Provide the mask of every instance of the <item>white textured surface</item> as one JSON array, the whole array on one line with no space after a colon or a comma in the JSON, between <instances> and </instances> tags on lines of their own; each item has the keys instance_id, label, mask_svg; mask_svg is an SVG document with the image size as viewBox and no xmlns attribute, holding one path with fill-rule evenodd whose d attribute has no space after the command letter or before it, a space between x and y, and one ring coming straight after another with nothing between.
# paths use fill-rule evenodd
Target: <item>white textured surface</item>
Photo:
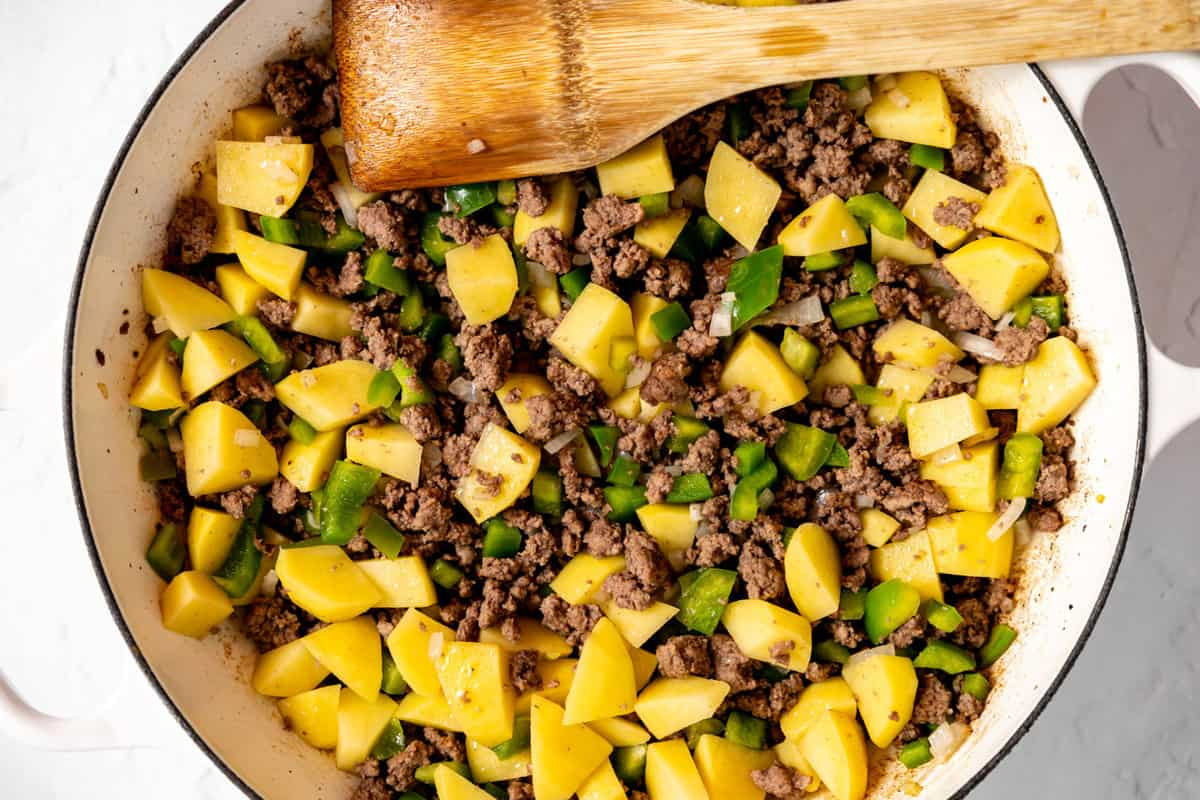
<instances>
[{"instance_id":1,"label":"white textured surface","mask_svg":"<svg viewBox=\"0 0 1200 800\"><path fill-rule=\"evenodd\" d=\"M124 724L154 746L76 755L36 751L0 737L0 796L16 798L234 798L240 796L192 745L136 669L108 614L81 541L67 478L61 431L59 373L66 298L86 220L113 155L144 100L165 70L222 4L221 0L127 0L121 3L0 0L0 74L7 78L0 113L0 219L4 220L8 280L0 304L0 338L9 343L0 370L0 484L7 514L0 538L0 668L34 705L56 714L86 714L116 697ZM1200 571L1200 500L1195 493L1200 427L1192 427L1151 467L1123 568L1096 633L1054 702L1016 750L973 795L988 800L1013 797L1172 798L1200 797ZM1178 98L1135 72L1112 77L1089 107L1089 129L1125 224L1153 337L1179 360L1200 364L1200 167L1200 113L1178 109Z\"/></svg>"}]
</instances>

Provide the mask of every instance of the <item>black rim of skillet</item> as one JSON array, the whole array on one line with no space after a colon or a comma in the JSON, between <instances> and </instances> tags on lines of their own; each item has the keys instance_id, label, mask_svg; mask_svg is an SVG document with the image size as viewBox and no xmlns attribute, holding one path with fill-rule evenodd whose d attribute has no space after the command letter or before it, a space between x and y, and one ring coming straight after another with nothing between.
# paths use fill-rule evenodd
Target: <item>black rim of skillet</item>
<instances>
[{"instance_id":1,"label":"black rim of skillet","mask_svg":"<svg viewBox=\"0 0 1200 800\"><path fill-rule=\"evenodd\" d=\"M167 708L189 736L220 771L249 797L259 796L196 731L182 710L176 705L156 677L122 615L102 564L86 511L74 441L72 382L75 330L82 281L98 223L129 150L161 96L202 45L246 0L231 0L191 42L159 82L139 112L122 143L106 176L86 229L70 292L65 334L63 365L63 425L73 493L85 544L111 615L136 662ZM1145 459L1145 438L1148 389L1147 385L1146 348L1141 311L1126 242L1105 183L1078 123L1040 66L1028 64L1045 91L1065 119L1099 187L1116 236L1132 302L1139 356L1138 375L1139 412L1136 454L1131 477L1131 490L1115 552L1100 593L1078 640L1059 671L1028 716L993 758L977 770L952 796L952 800L964 799L1011 751L1041 715L1077 660L1090 636L1110 594L1127 543Z\"/></svg>"}]
</instances>

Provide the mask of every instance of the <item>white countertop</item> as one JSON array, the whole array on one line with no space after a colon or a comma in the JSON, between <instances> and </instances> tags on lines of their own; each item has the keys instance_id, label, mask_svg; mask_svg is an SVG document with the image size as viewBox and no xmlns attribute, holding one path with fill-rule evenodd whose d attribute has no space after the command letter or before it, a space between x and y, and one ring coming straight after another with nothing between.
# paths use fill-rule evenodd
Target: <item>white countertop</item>
<instances>
[{"instance_id":1,"label":"white countertop","mask_svg":"<svg viewBox=\"0 0 1200 800\"><path fill-rule=\"evenodd\" d=\"M65 305L82 235L110 161L141 105L168 66L223 4L223 0L126 0L121 3L0 0L0 74L6 79L0 109L0 218L6 242L3 271L11 277L0 300L0 338L11 343L0 365L0 491L6 511L0 537L0 668L34 706L55 714L84 714L116 701L121 715L155 746L90 754L38 751L0 736L0 796L15 798L236 798L241 796L182 733L136 668L105 607L82 543L67 476L61 428L60 367ZM1193 426L1150 469L1123 568L1099 627L1059 694L1030 734L972 796L989 800L1015 796L1170 799L1200 796L1200 534L1200 500L1195 477L1200 461L1200 426ZM1088 126L1130 238L1151 335L1183 361L1200 362L1200 116L1139 74L1114 76L1089 109Z\"/></svg>"}]
</instances>

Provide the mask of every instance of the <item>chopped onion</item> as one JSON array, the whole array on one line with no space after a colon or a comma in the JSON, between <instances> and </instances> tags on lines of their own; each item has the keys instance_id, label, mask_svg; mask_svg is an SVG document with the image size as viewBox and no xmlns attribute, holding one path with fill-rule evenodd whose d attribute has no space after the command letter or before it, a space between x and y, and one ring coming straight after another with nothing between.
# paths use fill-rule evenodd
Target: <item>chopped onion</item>
<instances>
[{"instance_id":1,"label":"chopped onion","mask_svg":"<svg viewBox=\"0 0 1200 800\"><path fill-rule=\"evenodd\" d=\"M269 177L285 183L292 184L297 183L299 177L296 172L283 162L277 159L266 159L260 163L260 167Z\"/></svg>"},{"instance_id":2,"label":"chopped onion","mask_svg":"<svg viewBox=\"0 0 1200 800\"><path fill-rule=\"evenodd\" d=\"M166 438L170 452L175 453L180 453L183 449L183 441L180 433L177 428L172 427L167 429L166 434Z\"/></svg>"},{"instance_id":3,"label":"chopped onion","mask_svg":"<svg viewBox=\"0 0 1200 800\"><path fill-rule=\"evenodd\" d=\"M715 337L725 337L732 334L732 313L736 295L730 291L720 295L720 304L713 314L709 328L709 335Z\"/></svg>"},{"instance_id":4,"label":"chopped onion","mask_svg":"<svg viewBox=\"0 0 1200 800\"><path fill-rule=\"evenodd\" d=\"M756 324L779 324L795 326L804 326L818 323L826 317L820 299L817 293L798 300L794 301L774 309L756 319Z\"/></svg>"},{"instance_id":5,"label":"chopped onion","mask_svg":"<svg viewBox=\"0 0 1200 800\"><path fill-rule=\"evenodd\" d=\"M884 73L876 76L875 81L880 91L886 92L894 89L897 85L897 80L894 73Z\"/></svg>"},{"instance_id":6,"label":"chopped onion","mask_svg":"<svg viewBox=\"0 0 1200 800\"><path fill-rule=\"evenodd\" d=\"M928 328L933 328L933 318L931 312L925 310L921 312L920 321L922 325Z\"/></svg>"},{"instance_id":7,"label":"chopped onion","mask_svg":"<svg viewBox=\"0 0 1200 800\"><path fill-rule=\"evenodd\" d=\"M552 454L556 454L579 436L580 432L579 428L572 428L556 435L545 443L544 447L546 451Z\"/></svg>"},{"instance_id":8,"label":"chopped onion","mask_svg":"<svg viewBox=\"0 0 1200 800\"><path fill-rule=\"evenodd\" d=\"M438 659L442 655L444 642L444 634L439 631L435 631L429 638L427 651L430 659L434 660Z\"/></svg>"},{"instance_id":9,"label":"chopped onion","mask_svg":"<svg viewBox=\"0 0 1200 800\"><path fill-rule=\"evenodd\" d=\"M265 596L270 596L274 595L279 581L275 570L271 569L263 576L261 587L261 594Z\"/></svg>"},{"instance_id":10,"label":"chopped onion","mask_svg":"<svg viewBox=\"0 0 1200 800\"><path fill-rule=\"evenodd\" d=\"M936 465L944 465L957 462L963 460L963 455L958 443L953 443L929 455L928 461Z\"/></svg>"},{"instance_id":11,"label":"chopped onion","mask_svg":"<svg viewBox=\"0 0 1200 800\"><path fill-rule=\"evenodd\" d=\"M893 88L887 92L888 97L898 106L902 108L907 108L911 103L911 99L903 92L897 88Z\"/></svg>"},{"instance_id":12,"label":"chopped onion","mask_svg":"<svg viewBox=\"0 0 1200 800\"><path fill-rule=\"evenodd\" d=\"M1003 361L1003 353L990 339L963 331L957 331L952 334L953 342L964 351L996 361Z\"/></svg>"},{"instance_id":13,"label":"chopped onion","mask_svg":"<svg viewBox=\"0 0 1200 800\"><path fill-rule=\"evenodd\" d=\"M855 653L850 656L846 666L848 667L874 657L883 655L890 656L895 656L895 646L889 642L889 643Z\"/></svg>"},{"instance_id":14,"label":"chopped onion","mask_svg":"<svg viewBox=\"0 0 1200 800\"><path fill-rule=\"evenodd\" d=\"M847 98L847 106L856 112L859 112L867 107L872 102L872 94L869 86L864 86L850 93Z\"/></svg>"},{"instance_id":15,"label":"chopped onion","mask_svg":"<svg viewBox=\"0 0 1200 800\"><path fill-rule=\"evenodd\" d=\"M770 488L761 490L758 497L759 508L764 511L769 509L774 504L775 498L774 492Z\"/></svg>"},{"instance_id":16,"label":"chopped onion","mask_svg":"<svg viewBox=\"0 0 1200 800\"><path fill-rule=\"evenodd\" d=\"M681 465L677 464L669 464L662 468L665 473L673 477L677 477L683 474L683 469Z\"/></svg>"},{"instance_id":17,"label":"chopped onion","mask_svg":"<svg viewBox=\"0 0 1200 800\"><path fill-rule=\"evenodd\" d=\"M970 383L976 380L978 376L973 372L960 365L956 364L950 368L944 376L945 379L955 383Z\"/></svg>"},{"instance_id":18,"label":"chopped onion","mask_svg":"<svg viewBox=\"0 0 1200 800\"><path fill-rule=\"evenodd\" d=\"M690 517L693 522L700 522L702 519L702 515L703 503L693 503L689 505L689 513Z\"/></svg>"},{"instance_id":19,"label":"chopped onion","mask_svg":"<svg viewBox=\"0 0 1200 800\"><path fill-rule=\"evenodd\" d=\"M705 207L704 192L706 182L698 175L694 174L681 181L670 194L670 206L675 209L686 207L700 209Z\"/></svg>"},{"instance_id":20,"label":"chopped onion","mask_svg":"<svg viewBox=\"0 0 1200 800\"><path fill-rule=\"evenodd\" d=\"M926 266L918 267L918 272L924 282L933 288L946 291L952 296L957 293L958 287L952 276L944 270Z\"/></svg>"},{"instance_id":21,"label":"chopped onion","mask_svg":"<svg viewBox=\"0 0 1200 800\"><path fill-rule=\"evenodd\" d=\"M873 508L875 505L875 500L869 495L862 493L860 493L855 496L855 506L859 509Z\"/></svg>"},{"instance_id":22,"label":"chopped onion","mask_svg":"<svg viewBox=\"0 0 1200 800\"><path fill-rule=\"evenodd\" d=\"M648 359L637 358L632 360L633 366L627 374L623 388L628 389L638 387L644 383L650 373L652 364Z\"/></svg>"},{"instance_id":23,"label":"chopped onion","mask_svg":"<svg viewBox=\"0 0 1200 800\"><path fill-rule=\"evenodd\" d=\"M992 541L996 541L1010 529L1020 518L1026 508L1027 502L1026 498L1013 498L1006 509L995 521L986 533L987 538Z\"/></svg>"},{"instance_id":24,"label":"chopped onion","mask_svg":"<svg viewBox=\"0 0 1200 800\"><path fill-rule=\"evenodd\" d=\"M292 360L293 367L303 370L313 363L313 357L309 354L305 352L297 350L293 355Z\"/></svg>"},{"instance_id":25,"label":"chopped onion","mask_svg":"<svg viewBox=\"0 0 1200 800\"><path fill-rule=\"evenodd\" d=\"M708 535L712 532L710 524L706 521L701 521L697 527L694 539L698 539Z\"/></svg>"},{"instance_id":26,"label":"chopped onion","mask_svg":"<svg viewBox=\"0 0 1200 800\"><path fill-rule=\"evenodd\" d=\"M592 262L591 256L585 253L583 254L576 254L572 256L572 264L577 267L590 265Z\"/></svg>"},{"instance_id":27,"label":"chopped onion","mask_svg":"<svg viewBox=\"0 0 1200 800\"><path fill-rule=\"evenodd\" d=\"M346 221L350 226L357 227L357 210L351 198L349 191L339 181L329 184L330 191L334 198Z\"/></svg>"},{"instance_id":28,"label":"chopped onion","mask_svg":"<svg viewBox=\"0 0 1200 800\"><path fill-rule=\"evenodd\" d=\"M538 262L530 260L526 262L527 272L531 286L537 289L553 289L557 290L557 284L555 276L543 265Z\"/></svg>"},{"instance_id":29,"label":"chopped onion","mask_svg":"<svg viewBox=\"0 0 1200 800\"><path fill-rule=\"evenodd\" d=\"M478 390L474 382L462 376L460 376L451 381L447 388L450 393L460 400L466 403L473 403L477 401L479 394Z\"/></svg>"},{"instance_id":30,"label":"chopped onion","mask_svg":"<svg viewBox=\"0 0 1200 800\"><path fill-rule=\"evenodd\" d=\"M740 244L738 244L729 251L730 256L735 259L740 259L750 255L750 251L745 247Z\"/></svg>"},{"instance_id":31,"label":"chopped onion","mask_svg":"<svg viewBox=\"0 0 1200 800\"><path fill-rule=\"evenodd\" d=\"M1007 329L1011 325L1016 313L1012 311L1008 311L997 321L995 328L997 332L1000 332Z\"/></svg>"},{"instance_id":32,"label":"chopped onion","mask_svg":"<svg viewBox=\"0 0 1200 800\"><path fill-rule=\"evenodd\" d=\"M970 733L970 728L964 723L959 721L944 723L938 726L929 736L930 749L935 759L944 760L953 754L965 741Z\"/></svg>"},{"instance_id":33,"label":"chopped onion","mask_svg":"<svg viewBox=\"0 0 1200 800\"><path fill-rule=\"evenodd\" d=\"M479 138L473 138L467 143L466 148L468 152L473 155L484 152L487 148L486 142Z\"/></svg>"},{"instance_id":34,"label":"chopped onion","mask_svg":"<svg viewBox=\"0 0 1200 800\"><path fill-rule=\"evenodd\" d=\"M1026 519L1019 519L1014 526L1014 543L1018 548L1022 548L1028 545L1031 541L1033 537L1033 532L1032 527Z\"/></svg>"},{"instance_id":35,"label":"chopped onion","mask_svg":"<svg viewBox=\"0 0 1200 800\"><path fill-rule=\"evenodd\" d=\"M441 447L437 443L429 442L423 445L421 461L422 469L435 469L443 463L444 455Z\"/></svg>"},{"instance_id":36,"label":"chopped onion","mask_svg":"<svg viewBox=\"0 0 1200 800\"><path fill-rule=\"evenodd\" d=\"M236 446L246 448L257 446L260 440L260 432L256 429L239 429L233 433L233 441Z\"/></svg>"},{"instance_id":37,"label":"chopped onion","mask_svg":"<svg viewBox=\"0 0 1200 800\"><path fill-rule=\"evenodd\" d=\"M157 335L166 331L170 328L169 323L165 317L154 317L152 321L152 329Z\"/></svg>"}]
</instances>

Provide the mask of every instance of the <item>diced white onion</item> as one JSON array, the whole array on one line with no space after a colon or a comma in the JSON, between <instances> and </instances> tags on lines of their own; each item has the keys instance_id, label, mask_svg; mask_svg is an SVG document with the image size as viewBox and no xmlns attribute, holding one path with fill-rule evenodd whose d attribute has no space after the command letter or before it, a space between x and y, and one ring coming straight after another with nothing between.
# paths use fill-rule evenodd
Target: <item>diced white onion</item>
<instances>
[{"instance_id":1,"label":"diced white onion","mask_svg":"<svg viewBox=\"0 0 1200 800\"><path fill-rule=\"evenodd\" d=\"M270 177L287 184L293 184L298 182L299 177L295 171L291 169L288 165L277 159L266 159L259 165L263 170Z\"/></svg>"},{"instance_id":2,"label":"diced white onion","mask_svg":"<svg viewBox=\"0 0 1200 800\"><path fill-rule=\"evenodd\" d=\"M689 513L690 517L693 522L700 522L702 519L702 513L703 503L693 503L689 505Z\"/></svg>"},{"instance_id":3,"label":"diced white onion","mask_svg":"<svg viewBox=\"0 0 1200 800\"><path fill-rule=\"evenodd\" d=\"M750 255L750 251L742 245L738 244L729 251L729 255L733 258L740 259Z\"/></svg>"},{"instance_id":4,"label":"diced white onion","mask_svg":"<svg viewBox=\"0 0 1200 800\"><path fill-rule=\"evenodd\" d=\"M270 596L274 595L279 582L278 577L275 571L271 568L263 577L261 585L261 594L265 596Z\"/></svg>"},{"instance_id":5,"label":"diced white onion","mask_svg":"<svg viewBox=\"0 0 1200 800\"><path fill-rule=\"evenodd\" d=\"M556 435L546 442L544 446L545 450L552 454L556 454L568 444L573 441L579 436L580 432L579 428L573 428Z\"/></svg>"},{"instance_id":6,"label":"diced white onion","mask_svg":"<svg viewBox=\"0 0 1200 800\"><path fill-rule=\"evenodd\" d=\"M933 328L933 315L927 310L921 311L920 319L920 323L927 328Z\"/></svg>"},{"instance_id":7,"label":"diced white onion","mask_svg":"<svg viewBox=\"0 0 1200 800\"><path fill-rule=\"evenodd\" d=\"M935 759L941 761L950 757L965 741L970 733L970 728L964 723L959 721L944 723L938 726L929 736L930 749Z\"/></svg>"},{"instance_id":8,"label":"diced white onion","mask_svg":"<svg viewBox=\"0 0 1200 800\"><path fill-rule=\"evenodd\" d=\"M990 339L964 331L957 331L952 334L953 342L964 351L996 361L1003 361L1003 353Z\"/></svg>"},{"instance_id":9,"label":"diced white onion","mask_svg":"<svg viewBox=\"0 0 1200 800\"><path fill-rule=\"evenodd\" d=\"M329 185L330 191L334 198L346 221L350 226L357 227L357 211L350 194L339 180Z\"/></svg>"},{"instance_id":10,"label":"diced white onion","mask_svg":"<svg viewBox=\"0 0 1200 800\"><path fill-rule=\"evenodd\" d=\"M431 470L435 469L443 463L444 457L442 448L437 444L433 442L427 442L422 449L421 467L422 471Z\"/></svg>"},{"instance_id":11,"label":"diced white onion","mask_svg":"<svg viewBox=\"0 0 1200 800\"><path fill-rule=\"evenodd\" d=\"M1013 498L1003 513L999 516L986 533L987 538L992 541L996 541L1010 529L1020 518L1026 508L1027 502L1026 498Z\"/></svg>"},{"instance_id":12,"label":"diced white onion","mask_svg":"<svg viewBox=\"0 0 1200 800\"><path fill-rule=\"evenodd\" d=\"M706 521L701 521L697 527L695 537L697 539L701 538L711 533L712 531L710 524Z\"/></svg>"},{"instance_id":13,"label":"diced white onion","mask_svg":"<svg viewBox=\"0 0 1200 800\"><path fill-rule=\"evenodd\" d=\"M721 303L714 312L710 322L708 334L713 337L724 337L732 335L732 323L733 293L726 293L721 296Z\"/></svg>"},{"instance_id":14,"label":"diced white onion","mask_svg":"<svg viewBox=\"0 0 1200 800\"><path fill-rule=\"evenodd\" d=\"M978 376L975 373L964 367L956 364L950 368L944 376L946 380L956 383L970 383L976 380Z\"/></svg>"},{"instance_id":15,"label":"diced white onion","mask_svg":"<svg viewBox=\"0 0 1200 800\"><path fill-rule=\"evenodd\" d=\"M866 108L872 102L872 94L869 86L863 86L861 88L849 93L847 99L847 107L857 112Z\"/></svg>"},{"instance_id":16,"label":"diced white onion","mask_svg":"<svg viewBox=\"0 0 1200 800\"><path fill-rule=\"evenodd\" d=\"M778 324L796 326L805 326L818 323L826 317L818 294L813 294L799 300L794 301L774 309L755 320L756 324Z\"/></svg>"},{"instance_id":17,"label":"diced white onion","mask_svg":"<svg viewBox=\"0 0 1200 800\"><path fill-rule=\"evenodd\" d=\"M995 327L997 332L1005 330L1010 326L1015 316L1014 311L1008 311L998 321Z\"/></svg>"},{"instance_id":18,"label":"diced white onion","mask_svg":"<svg viewBox=\"0 0 1200 800\"><path fill-rule=\"evenodd\" d=\"M928 461L936 465L944 465L957 462L963 460L963 455L960 447L958 443L953 443L929 455Z\"/></svg>"},{"instance_id":19,"label":"diced white onion","mask_svg":"<svg viewBox=\"0 0 1200 800\"><path fill-rule=\"evenodd\" d=\"M770 488L764 489L759 493L758 501L760 510L766 511L774 504L775 498L774 492Z\"/></svg>"},{"instance_id":20,"label":"diced white onion","mask_svg":"<svg viewBox=\"0 0 1200 800\"><path fill-rule=\"evenodd\" d=\"M670 206L675 209L686 207L697 209L705 208L704 192L705 182L699 175L693 174L681 181L670 194Z\"/></svg>"},{"instance_id":21,"label":"diced white onion","mask_svg":"<svg viewBox=\"0 0 1200 800\"><path fill-rule=\"evenodd\" d=\"M543 265L538 262L530 260L526 264L530 285L536 289L552 289L557 290L557 284L555 276Z\"/></svg>"},{"instance_id":22,"label":"diced white onion","mask_svg":"<svg viewBox=\"0 0 1200 800\"><path fill-rule=\"evenodd\" d=\"M627 374L623 388L628 389L638 387L643 384L650 373L652 364L649 360L639 358L634 360L633 365Z\"/></svg>"},{"instance_id":23,"label":"diced white onion","mask_svg":"<svg viewBox=\"0 0 1200 800\"><path fill-rule=\"evenodd\" d=\"M260 442L260 434L257 429L239 429L233 433L233 441L236 446L245 448L254 447Z\"/></svg>"},{"instance_id":24,"label":"diced white onion","mask_svg":"<svg viewBox=\"0 0 1200 800\"><path fill-rule=\"evenodd\" d=\"M444 640L444 634L439 631L435 631L429 638L427 651L430 659L435 660L440 658L443 652Z\"/></svg>"},{"instance_id":25,"label":"diced white onion","mask_svg":"<svg viewBox=\"0 0 1200 800\"><path fill-rule=\"evenodd\" d=\"M927 267L918 267L918 272L924 282L935 289L946 290L951 296L959 290L953 278L949 273L941 269Z\"/></svg>"},{"instance_id":26,"label":"diced white onion","mask_svg":"<svg viewBox=\"0 0 1200 800\"><path fill-rule=\"evenodd\" d=\"M859 509L873 508L875 505L875 500L869 495L861 493L855 496L855 506Z\"/></svg>"},{"instance_id":27,"label":"diced white onion","mask_svg":"<svg viewBox=\"0 0 1200 800\"><path fill-rule=\"evenodd\" d=\"M484 152L487 148L486 142L479 138L473 138L467 143L466 148L469 153L474 155Z\"/></svg>"},{"instance_id":28,"label":"diced white onion","mask_svg":"<svg viewBox=\"0 0 1200 800\"><path fill-rule=\"evenodd\" d=\"M874 657L883 655L890 656L895 656L895 646L889 642L889 643L855 653L850 656L846 666L848 667Z\"/></svg>"},{"instance_id":29,"label":"diced white onion","mask_svg":"<svg viewBox=\"0 0 1200 800\"><path fill-rule=\"evenodd\" d=\"M677 464L670 464L662 468L666 474L676 477L683 474L683 469L681 465Z\"/></svg>"},{"instance_id":30,"label":"diced white onion","mask_svg":"<svg viewBox=\"0 0 1200 800\"><path fill-rule=\"evenodd\" d=\"M1033 533L1032 526L1024 519L1020 519L1015 524L1013 528L1014 532L1014 543L1016 547L1021 548L1026 547L1031 541L1033 537Z\"/></svg>"},{"instance_id":31,"label":"diced white onion","mask_svg":"<svg viewBox=\"0 0 1200 800\"><path fill-rule=\"evenodd\" d=\"M886 92L894 89L897 85L897 79L893 73L884 73L876 76L875 81L880 91Z\"/></svg>"},{"instance_id":32,"label":"diced white onion","mask_svg":"<svg viewBox=\"0 0 1200 800\"><path fill-rule=\"evenodd\" d=\"M154 317L152 321L152 328L155 334L159 334L167 331L170 327L169 323L165 317Z\"/></svg>"},{"instance_id":33,"label":"diced white onion","mask_svg":"<svg viewBox=\"0 0 1200 800\"><path fill-rule=\"evenodd\" d=\"M911 99L903 92L897 88L893 88L887 92L888 97L898 106L902 108L906 108L911 104Z\"/></svg>"},{"instance_id":34,"label":"diced white onion","mask_svg":"<svg viewBox=\"0 0 1200 800\"><path fill-rule=\"evenodd\" d=\"M166 434L166 438L170 452L175 453L180 453L183 449L183 441L180 433L177 428L172 427L167 429Z\"/></svg>"},{"instance_id":35,"label":"diced white onion","mask_svg":"<svg viewBox=\"0 0 1200 800\"><path fill-rule=\"evenodd\" d=\"M577 267L590 265L592 262L591 256L586 253L578 254L573 255L571 260L573 265Z\"/></svg>"}]
</instances>

